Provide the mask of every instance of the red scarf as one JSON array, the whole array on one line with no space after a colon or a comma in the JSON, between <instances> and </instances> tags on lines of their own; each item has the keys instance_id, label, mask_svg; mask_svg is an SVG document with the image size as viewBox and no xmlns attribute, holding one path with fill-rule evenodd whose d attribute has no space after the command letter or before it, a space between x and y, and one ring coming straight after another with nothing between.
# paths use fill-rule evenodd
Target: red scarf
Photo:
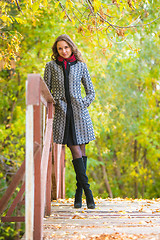
<instances>
[{"instance_id":1,"label":"red scarf","mask_svg":"<svg viewBox=\"0 0 160 240\"><path fill-rule=\"evenodd\" d=\"M76 61L76 59L74 55L74 54L70 56L72 57L66 58L61 57L63 56L58 56L58 61L63 62L64 60L65 70L67 67L67 62L72 62Z\"/></svg>"}]
</instances>

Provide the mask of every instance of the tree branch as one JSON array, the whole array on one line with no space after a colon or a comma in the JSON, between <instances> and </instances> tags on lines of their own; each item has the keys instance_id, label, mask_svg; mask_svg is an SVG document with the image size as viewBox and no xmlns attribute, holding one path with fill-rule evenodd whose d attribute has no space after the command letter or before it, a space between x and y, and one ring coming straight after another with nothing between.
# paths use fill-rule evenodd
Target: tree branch
<instances>
[{"instance_id":1,"label":"tree branch","mask_svg":"<svg viewBox=\"0 0 160 240\"><path fill-rule=\"evenodd\" d=\"M89 8L94 16L94 8L90 0L86 0L87 4L88 4Z\"/></svg>"},{"instance_id":2,"label":"tree branch","mask_svg":"<svg viewBox=\"0 0 160 240\"><path fill-rule=\"evenodd\" d=\"M18 1L19 0L15 0L18 10L22 12L23 15L23 11L22 11Z\"/></svg>"},{"instance_id":3,"label":"tree branch","mask_svg":"<svg viewBox=\"0 0 160 240\"><path fill-rule=\"evenodd\" d=\"M121 26L113 24L112 24L104 18L103 17L98 11L97 14L101 17L99 18L103 19L103 21L107 22L111 27L115 29L118 28L129 28L138 27L142 27L148 25L149 25L154 22L158 20L159 18L160 20L160 17L157 18L150 22L145 24L131 25L125 26Z\"/></svg>"},{"instance_id":4,"label":"tree branch","mask_svg":"<svg viewBox=\"0 0 160 240\"><path fill-rule=\"evenodd\" d=\"M98 17L99 15L101 19L106 22L113 28L116 30L117 30L115 25L112 24L103 17L101 15L98 11L97 13Z\"/></svg>"},{"instance_id":5,"label":"tree branch","mask_svg":"<svg viewBox=\"0 0 160 240\"><path fill-rule=\"evenodd\" d=\"M63 11L65 11L65 13L69 20L69 21L73 22L72 21L68 14L67 13L65 8L60 1L61 0L57 0L59 3Z\"/></svg>"}]
</instances>

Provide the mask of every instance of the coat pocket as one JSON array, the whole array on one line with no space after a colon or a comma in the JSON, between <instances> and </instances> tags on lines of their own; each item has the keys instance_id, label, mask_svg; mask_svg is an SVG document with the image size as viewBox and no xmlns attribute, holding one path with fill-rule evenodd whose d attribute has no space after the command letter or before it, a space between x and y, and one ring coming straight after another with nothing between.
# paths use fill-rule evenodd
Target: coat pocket
<instances>
[{"instance_id":1,"label":"coat pocket","mask_svg":"<svg viewBox=\"0 0 160 240\"><path fill-rule=\"evenodd\" d=\"M71 101L72 105L78 109L84 109L85 107L84 102L83 104L83 99L81 98L72 98Z\"/></svg>"},{"instance_id":2,"label":"coat pocket","mask_svg":"<svg viewBox=\"0 0 160 240\"><path fill-rule=\"evenodd\" d=\"M66 113L67 109L67 103L65 99L57 99L56 101L56 105L57 109L58 109L63 112Z\"/></svg>"}]
</instances>

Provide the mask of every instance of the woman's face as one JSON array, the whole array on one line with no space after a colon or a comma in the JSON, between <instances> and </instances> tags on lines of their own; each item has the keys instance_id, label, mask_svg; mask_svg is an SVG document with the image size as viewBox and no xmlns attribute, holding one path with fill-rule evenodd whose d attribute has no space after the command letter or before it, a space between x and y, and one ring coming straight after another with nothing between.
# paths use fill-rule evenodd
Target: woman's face
<instances>
[{"instance_id":1,"label":"woman's face","mask_svg":"<svg viewBox=\"0 0 160 240\"><path fill-rule=\"evenodd\" d=\"M67 42L62 40L63 41L58 41L57 44L57 50L60 56L64 58L69 58L70 57L72 53L72 49L71 48L68 44Z\"/></svg>"}]
</instances>

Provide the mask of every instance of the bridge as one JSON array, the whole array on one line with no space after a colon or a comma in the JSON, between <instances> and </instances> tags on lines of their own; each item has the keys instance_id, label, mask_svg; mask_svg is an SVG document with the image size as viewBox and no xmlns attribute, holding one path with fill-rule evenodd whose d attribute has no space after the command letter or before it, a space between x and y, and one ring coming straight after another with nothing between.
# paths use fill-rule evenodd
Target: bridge
<instances>
[{"instance_id":1,"label":"bridge","mask_svg":"<svg viewBox=\"0 0 160 240\"><path fill-rule=\"evenodd\" d=\"M1 222L25 222L25 235L22 239L30 240L53 239L138 239L149 239L160 240L160 209L159 204L160 200L153 200L109 199L95 199L96 205L96 210L87 209L84 203L82 209L73 209L73 199L65 200L65 146L53 143L52 137L52 128L54 113L54 100L45 83L39 74L29 74L26 83L26 156L21 166L13 177L12 181L0 201L0 212L2 215ZM15 207L25 205L25 216L13 216ZM7 205L17 188L18 185L20 189L6 213ZM56 200L51 202L51 198Z\"/></svg>"},{"instance_id":2,"label":"bridge","mask_svg":"<svg viewBox=\"0 0 160 240\"><path fill-rule=\"evenodd\" d=\"M51 211L51 193L52 195L52 199L65 198L65 165L64 161L65 157L65 150L64 146L53 143L52 138L52 129L54 113L54 100L49 91L47 86L39 74L29 74L26 83L26 156L21 166L13 178L5 193L0 201L0 213L2 214L6 209L8 203L18 186L20 186L20 190L9 208L5 216L1 217L2 222L25 222L25 238L28 240L35 239L39 240L43 238L43 223L44 215L50 215ZM12 216L13 212L17 205L22 205L25 204L25 216ZM25 198L23 197L25 192Z\"/></svg>"}]
</instances>

